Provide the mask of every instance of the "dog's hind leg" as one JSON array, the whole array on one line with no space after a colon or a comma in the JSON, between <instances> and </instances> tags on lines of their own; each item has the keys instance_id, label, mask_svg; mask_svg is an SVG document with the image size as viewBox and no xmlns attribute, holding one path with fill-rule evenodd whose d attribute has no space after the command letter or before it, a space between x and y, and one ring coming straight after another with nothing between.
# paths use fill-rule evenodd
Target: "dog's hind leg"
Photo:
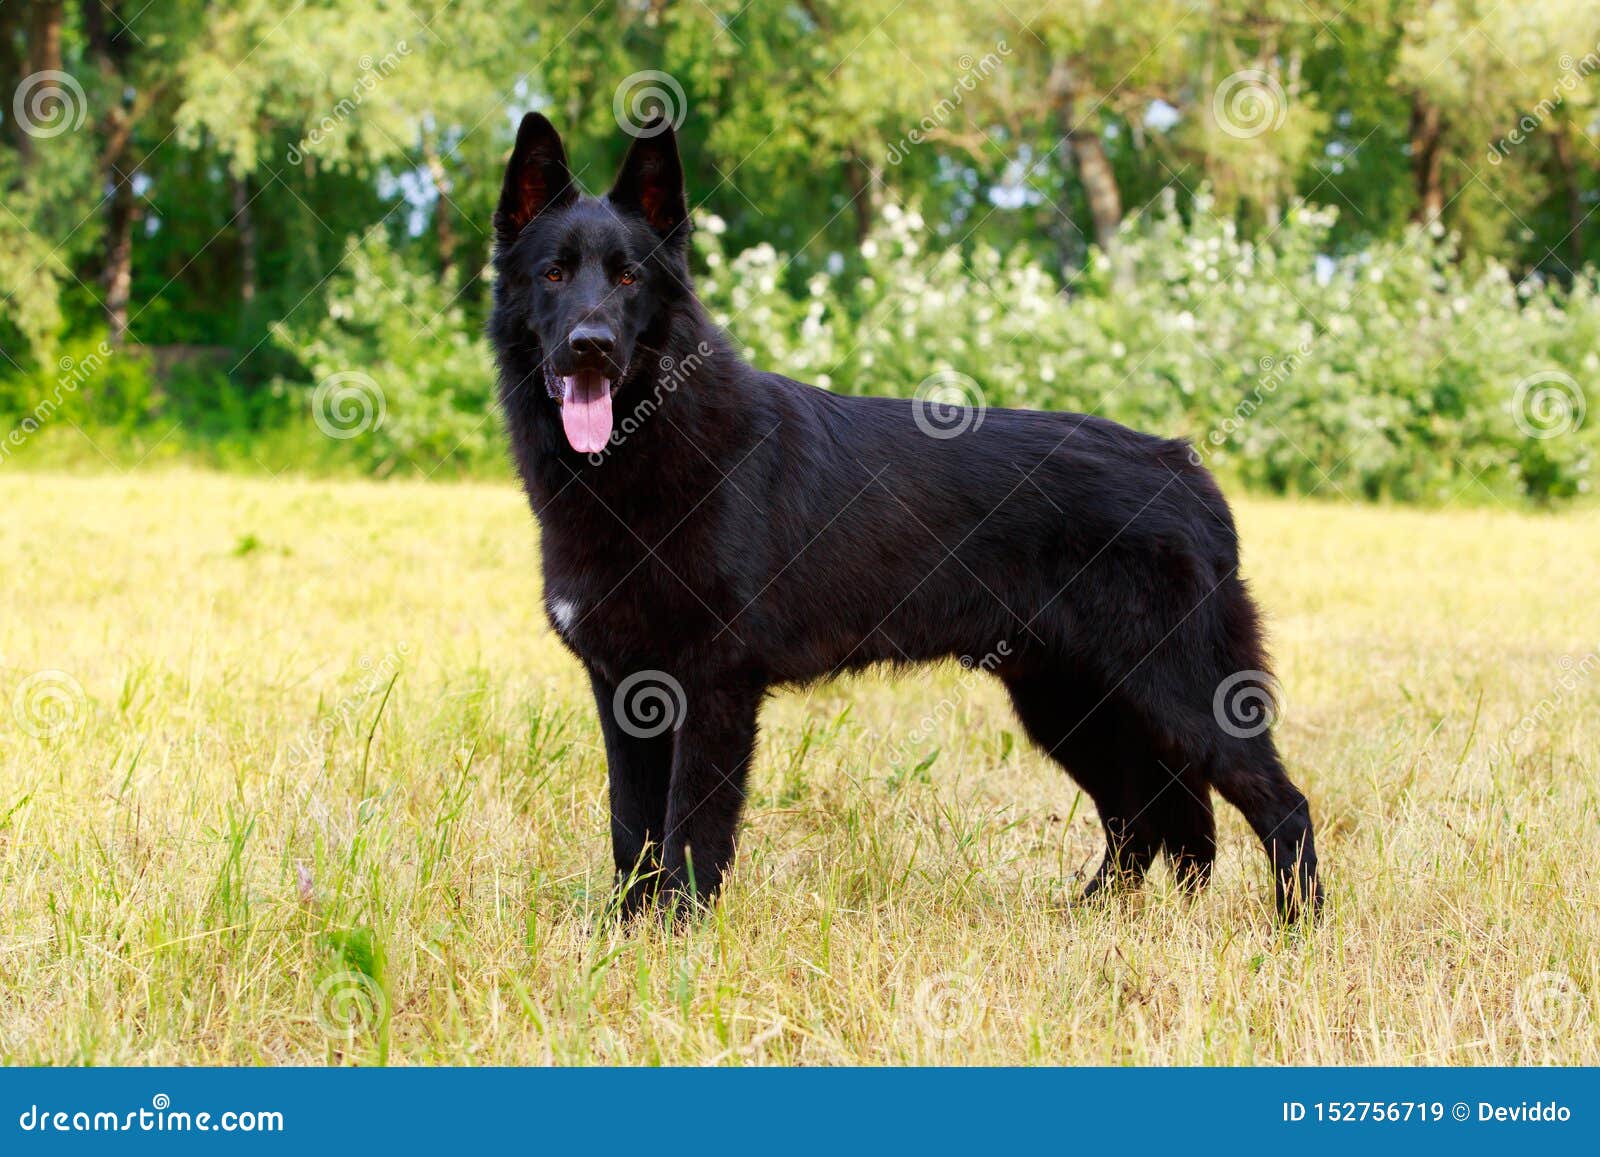
<instances>
[{"instance_id":1,"label":"dog's hind leg","mask_svg":"<svg viewBox=\"0 0 1600 1157\"><path fill-rule=\"evenodd\" d=\"M1243 738L1232 738L1217 745L1207 773L1220 794L1244 814L1273 863L1278 911L1285 921L1293 921L1304 911L1316 916L1322 900L1309 804L1303 793L1290 781L1269 732Z\"/></svg>"},{"instance_id":2,"label":"dog's hind leg","mask_svg":"<svg viewBox=\"0 0 1600 1157\"><path fill-rule=\"evenodd\" d=\"M1151 728L1166 764L1180 774L1168 794L1184 792L1175 799L1192 803L1203 797L1200 784L1211 785L1246 817L1273 863L1278 911L1285 920L1294 920L1305 907L1314 914L1321 902L1309 806L1304 795L1288 778L1264 718L1233 719L1225 699L1229 688L1238 684L1238 674L1222 671L1205 677L1184 668L1171 657L1179 650L1162 648L1152 654L1123 685L1129 701ZM1165 820L1171 834L1165 841L1181 876L1186 861L1194 862L1196 871L1215 847L1209 819L1191 811L1187 819Z\"/></svg>"},{"instance_id":3,"label":"dog's hind leg","mask_svg":"<svg viewBox=\"0 0 1600 1157\"><path fill-rule=\"evenodd\" d=\"M1169 858L1178 884L1186 893L1197 894L1209 883L1216 852L1216 833L1210 789L1202 772L1194 768L1170 769L1166 761L1157 759L1154 764L1151 807L1164 850Z\"/></svg>"},{"instance_id":4,"label":"dog's hind leg","mask_svg":"<svg viewBox=\"0 0 1600 1157\"><path fill-rule=\"evenodd\" d=\"M1162 835L1147 807L1148 797L1142 785L1146 770L1142 736L1128 728L1129 721L1115 702L1100 703L1076 680L1056 674L1018 674L1004 678L1014 706L1030 738L1068 772L1093 800L1106 835L1106 850L1101 864L1082 892L1085 899L1139 885L1161 847Z\"/></svg>"}]
</instances>

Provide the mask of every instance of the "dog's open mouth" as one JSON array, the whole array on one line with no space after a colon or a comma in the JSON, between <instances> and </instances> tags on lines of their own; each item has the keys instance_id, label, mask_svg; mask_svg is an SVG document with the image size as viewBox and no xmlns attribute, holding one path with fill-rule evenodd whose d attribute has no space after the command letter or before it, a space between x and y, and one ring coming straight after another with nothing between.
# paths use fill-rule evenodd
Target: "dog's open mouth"
<instances>
[{"instance_id":1,"label":"dog's open mouth","mask_svg":"<svg viewBox=\"0 0 1600 1157\"><path fill-rule=\"evenodd\" d=\"M564 432L571 447L580 454L595 454L605 449L612 432L611 380L596 370L580 370L574 375L561 377L561 415Z\"/></svg>"}]
</instances>

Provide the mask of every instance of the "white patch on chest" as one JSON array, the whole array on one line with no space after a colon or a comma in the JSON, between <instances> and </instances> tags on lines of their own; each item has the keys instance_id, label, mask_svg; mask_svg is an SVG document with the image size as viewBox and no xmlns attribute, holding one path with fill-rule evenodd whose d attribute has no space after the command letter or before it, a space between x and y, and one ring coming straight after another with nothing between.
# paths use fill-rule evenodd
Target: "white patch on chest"
<instances>
[{"instance_id":1,"label":"white patch on chest","mask_svg":"<svg viewBox=\"0 0 1600 1157\"><path fill-rule=\"evenodd\" d=\"M572 601L557 597L553 597L548 600L548 609L559 630L564 633L570 630L577 617L577 605Z\"/></svg>"}]
</instances>

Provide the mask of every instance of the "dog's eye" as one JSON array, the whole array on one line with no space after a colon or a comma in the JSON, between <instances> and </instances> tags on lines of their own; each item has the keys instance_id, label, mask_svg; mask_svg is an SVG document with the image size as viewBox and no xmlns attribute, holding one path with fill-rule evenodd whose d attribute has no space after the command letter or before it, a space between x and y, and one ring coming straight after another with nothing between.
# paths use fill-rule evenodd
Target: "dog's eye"
<instances>
[{"instance_id":1,"label":"dog's eye","mask_svg":"<svg viewBox=\"0 0 1600 1157\"><path fill-rule=\"evenodd\" d=\"M631 269L626 269L620 273L618 280L620 284L626 286L633 285L636 280L636 272Z\"/></svg>"},{"instance_id":2,"label":"dog's eye","mask_svg":"<svg viewBox=\"0 0 1600 1157\"><path fill-rule=\"evenodd\" d=\"M553 266L545 270L543 275L546 280L553 282L560 282L563 278L562 270L559 267Z\"/></svg>"}]
</instances>

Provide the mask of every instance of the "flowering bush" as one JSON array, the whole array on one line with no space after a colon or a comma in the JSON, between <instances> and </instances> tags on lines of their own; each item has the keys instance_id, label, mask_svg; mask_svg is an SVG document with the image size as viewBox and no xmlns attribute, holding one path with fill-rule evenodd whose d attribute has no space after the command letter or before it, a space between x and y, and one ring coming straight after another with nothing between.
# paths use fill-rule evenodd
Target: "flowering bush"
<instances>
[{"instance_id":1,"label":"flowering bush","mask_svg":"<svg viewBox=\"0 0 1600 1157\"><path fill-rule=\"evenodd\" d=\"M974 403L1096 412L1144 430L1188 438L1210 467L1247 485L1277 491L1428 502L1526 495L1544 501L1589 491L1600 423L1585 412L1600 375L1600 289L1591 273L1568 290L1511 278L1504 268L1464 269L1448 237L1421 230L1345 257L1329 256L1333 211L1298 207L1263 241L1246 240L1201 197L1182 216L1169 204L1129 220L1121 237L1127 285L1113 292L1109 268L1099 256L1063 293L1053 274L1024 254L934 246L916 210L887 207L877 232L856 253L837 255L808 275L767 244L730 254L714 217L696 232L701 294L758 365L841 392L909 395L930 380L965 374ZM489 353L477 327L433 277L416 272L377 234L353 245L315 321L278 326L278 336L310 369L315 381L303 388L319 428L380 473L408 462L428 473L444 461L465 469L500 460Z\"/></svg>"},{"instance_id":2,"label":"flowering bush","mask_svg":"<svg viewBox=\"0 0 1600 1157\"><path fill-rule=\"evenodd\" d=\"M1600 287L1589 277L1567 292L1513 279L1498 265L1470 274L1457 263L1450 239L1421 230L1347 258L1327 257L1332 210L1296 208L1264 242L1247 241L1201 197L1186 222L1170 205L1130 220L1122 237L1129 287L1112 294L1109 270L1098 260L1063 294L1045 268L981 245L969 255L928 246L918 213L888 207L877 234L856 254L812 275L799 296L784 289L788 263L768 245L727 256L714 221L696 235L706 271L700 287L718 319L746 343L758 364L843 392L909 394L932 375L954 370L976 382L984 405L1087 410L1151 431L1188 438L1213 468L1261 488L1444 502L1471 492L1556 498L1588 491L1596 446L1595 424L1585 421L1586 394L1600 378Z\"/></svg>"},{"instance_id":3,"label":"flowering bush","mask_svg":"<svg viewBox=\"0 0 1600 1157\"><path fill-rule=\"evenodd\" d=\"M413 270L376 229L362 240L352 240L338 274L330 279L325 310L308 321L297 319L274 326L274 339L311 369L312 384L276 383L279 391L304 389L316 428L327 437L344 443L370 470L382 474L407 465L430 475L443 466L451 471L499 458L499 428L492 414L493 374L485 341L440 279Z\"/></svg>"}]
</instances>

